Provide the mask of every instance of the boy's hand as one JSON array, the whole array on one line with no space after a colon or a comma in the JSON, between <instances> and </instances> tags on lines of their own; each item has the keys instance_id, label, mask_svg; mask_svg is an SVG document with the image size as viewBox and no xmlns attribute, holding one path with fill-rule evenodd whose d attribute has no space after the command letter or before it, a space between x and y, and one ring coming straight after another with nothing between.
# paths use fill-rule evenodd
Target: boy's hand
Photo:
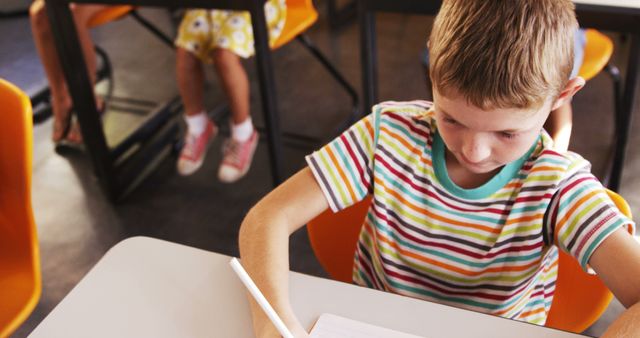
<instances>
[{"instance_id":1,"label":"boy's hand","mask_svg":"<svg viewBox=\"0 0 640 338\"><path fill-rule=\"evenodd\" d=\"M282 337L274 325L268 320L258 329L254 324L254 329L256 333L256 338L280 338ZM288 325L288 327L296 338L309 338L309 333L298 323L292 327Z\"/></svg>"}]
</instances>

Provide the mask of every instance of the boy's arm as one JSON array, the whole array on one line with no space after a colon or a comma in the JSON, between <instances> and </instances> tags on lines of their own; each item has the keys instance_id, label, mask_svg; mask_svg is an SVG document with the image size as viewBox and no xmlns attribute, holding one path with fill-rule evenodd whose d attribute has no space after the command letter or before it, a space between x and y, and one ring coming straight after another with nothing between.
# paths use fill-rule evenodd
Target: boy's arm
<instances>
[{"instance_id":1,"label":"boy's arm","mask_svg":"<svg viewBox=\"0 0 640 338\"><path fill-rule=\"evenodd\" d=\"M617 298L627 309L608 329L603 337L640 337L640 246L636 241L624 228L620 228L611 234L594 252L589 260L589 264Z\"/></svg>"},{"instance_id":2,"label":"boy's arm","mask_svg":"<svg viewBox=\"0 0 640 338\"><path fill-rule=\"evenodd\" d=\"M328 208L328 204L310 169L307 167L296 174L266 196L251 209L242 224L239 237L240 252L243 265L264 295L285 323L294 333L296 337L305 337L307 333L295 316L290 304L288 291L289 255L288 251L290 234L300 228L316 216ZM254 330L257 337L280 337L275 328L254 300L249 296L253 320Z\"/></svg>"}]
</instances>

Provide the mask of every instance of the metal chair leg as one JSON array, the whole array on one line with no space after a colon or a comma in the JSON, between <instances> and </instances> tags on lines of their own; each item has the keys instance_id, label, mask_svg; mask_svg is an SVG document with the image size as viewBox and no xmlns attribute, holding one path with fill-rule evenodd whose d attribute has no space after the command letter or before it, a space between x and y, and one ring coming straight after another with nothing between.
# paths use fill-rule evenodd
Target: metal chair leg
<instances>
[{"instance_id":1,"label":"metal chair leg","mask_svg":"<svg viewBox=\"0 0 640 338\"><path fill-rule=\"evenodd\" d=\"M359 97L356 91L328 59L311 41L306 35L300 33L296 38L324 67L349 95L352 101L352 108L351 112L347 117L334 131L330 138L336 137L349 127L361 117L360 110L360 102ZM310 143L315 147L324 145L327 139L318 139L308 136L284 131L282 134L284 142L289 146L306 149ZM256 127L257 130L262 133L264 128Z\"/></svg>"},{"instance_id":2,"label":"metal chair leg","mask_svg":"<svg viewBox=\"0 0 640 338\"><path fill-rule=\"evenodd\" d=\"M624 122L629 120L623 116L622 109L622 82L620 72L616 66L608 63L605 68L606 72L610 76L613 83L614 107L614 121L613 149L616 149L619 145L619 136L625 126L623 124ZM612 179L612 173L614 157L613 154L616 152L610 152L608 159L604 177L602 181L603 185L613 189L610 185ZM613 180L619 182L619 177Z\"/></svg>"},{"instance_id":3,"label":"metal chair leg","mask_svg":"<svg viewBox=\"0 0 640 338\"><path fill-rule=\"evenodd\" d=\"M305 34L299 34L296 38L325 68L343 88L351 98L352 102L352 110L350 115L339 126L336 131L339 134L346 129L360 117L360 110L359 108L360 104L358 95L356 91L328 59L312 42Z\"/></svg>"},{"instance_id":4,"label":"metal chair leg","mask_svg":"<svg viewBox=\"0 0 640 338\"><path fill-rule=\"evenodd\" d=\"M150 32L163 42L170 48L175 49L175 47L172 39L168 37L168 36L149 21L140 15L137 10L132 10L130 13L133 18Z\"/></svg>"}]
</instances>

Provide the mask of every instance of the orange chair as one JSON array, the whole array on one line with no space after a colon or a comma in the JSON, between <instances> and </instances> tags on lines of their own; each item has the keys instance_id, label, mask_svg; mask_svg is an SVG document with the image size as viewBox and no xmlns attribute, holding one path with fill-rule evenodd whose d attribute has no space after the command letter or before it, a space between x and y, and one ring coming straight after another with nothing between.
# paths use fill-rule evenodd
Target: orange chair
<instances>
[{"instance_id":1,"label":"orange chair","mask_svg":"<svg viewBox=\"0 0 640 338\"><path fill-rule=\"evenodd\" d=\"M328 210L319 215L307 224L307 228L308 234L312 248L317 258L324 269L333 279L348 283L352 283L352 271L356 247L359 234L365 217L371 203L371 197L369 196L363 200L348 208L336 213Z\"/></svg>"},{"instance_id":2,"label":"orange chair","mask_svg":"<svg viewBox=\"0 0 640 338\"><path fill-rule=\"evenodd\" d=\"M0 337L7 337L25 320L37 304L41 294L41 279L37 235L31 205L32 135L32 114L29 98L18 88L0 78L0 152L0 301Z\"/></svg>"},{"instance_id":3,"label":"orange chair","mask_svg":"<svg viewBox=\"0 0 640 338\"><path fill-rule=\"evenodd\" d=\"M613 296L608 289L597 276L585 274L579 265L572 257L560 250L559 255L559 267L554 298L545 326L579 333L584 331L596 321L607 308ZM626 201L619 195L613 191L607 190L610 198L622 213L631 219L632 215L630 208ZM590 296L585 297L586 293Z\"/></svg>"},{"instance_id":4,"label":"orange chair","mask_svg":"<svg viewBox=\"0 0 640 338\"><path fill-rule=\"evenodd\" d=\"M545 326L578 333L582 332L595 322L606 309L612 298L612 294L601 281L598 277L586 274L572 257L560 250L558 277L553 303ZM308 235L314 252L320 263L333 279L348 283L352 281L352 270L357 240L363 221L371 202L371 197L367 198L351 207L334 214L331 210L327 210L310 222L307 226ZM624 199L614 192L607 190L609 196L622 213L631 218L630 208Z\"/></svg>"},{"instance_id":5,"label":"orange chair","mask_svg":"<svg viewBox=\"0 0 640 338\"><path fill-rule=\"evenodd\" d=\"M125 5L119 5L117 6L111 6L97 13L90 19L89 24L89 28L94 28L101 25L117 20L121 19L135 9L133 6Z\"/></svg>"}]
</instances>

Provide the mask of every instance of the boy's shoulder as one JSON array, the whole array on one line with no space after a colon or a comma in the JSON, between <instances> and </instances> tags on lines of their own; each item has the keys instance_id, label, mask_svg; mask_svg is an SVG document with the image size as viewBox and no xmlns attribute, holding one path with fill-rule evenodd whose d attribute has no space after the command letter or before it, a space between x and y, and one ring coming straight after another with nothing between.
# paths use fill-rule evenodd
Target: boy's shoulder
<instances>
[{"instance_id":1,"label":"boy's shoulder","mask_svg":"<svg viewBox=\"0 0 640 338\"><path fill-rule=\"evenodd\" d=\"M579 154L571 151L561 152L554 149L553 145L553 141L546 131L542 131L540 138L539 148L533 154L534 167L543 167L549 169L554 169L562 173L562 176L567 177L579 171L590 171L591 167L591 163Z\"/></svg>"},{"instance_id":2,"label":"boy's shoulder","mask_svg":"<svg viewBox=\"0 0 640 338\"><path fill-rule=\"evenodd\" d=\"M373 111L375 114L380 116L397 114L398 115L421 117L426 115L430 115L430 113L433 103L425 100L414 100L412 101L385 101L378 104L373 107Z\"/></svg>"},{"instance_id":3,"label":"boy's shoulder","mask_svg":"<svg viewBox=\"0 0 640 338\"><path fill-rule=\"evenodd\" d=\"M372 110L372 117L376 126L385 125L403 126L403 129L414 130L419 129L430 134L434 127L434 117L432 109L433 103L429 101L421 100L415 100L413 101L388 101L382 102L374 106Z\"/></svg>"}]
</instances>

